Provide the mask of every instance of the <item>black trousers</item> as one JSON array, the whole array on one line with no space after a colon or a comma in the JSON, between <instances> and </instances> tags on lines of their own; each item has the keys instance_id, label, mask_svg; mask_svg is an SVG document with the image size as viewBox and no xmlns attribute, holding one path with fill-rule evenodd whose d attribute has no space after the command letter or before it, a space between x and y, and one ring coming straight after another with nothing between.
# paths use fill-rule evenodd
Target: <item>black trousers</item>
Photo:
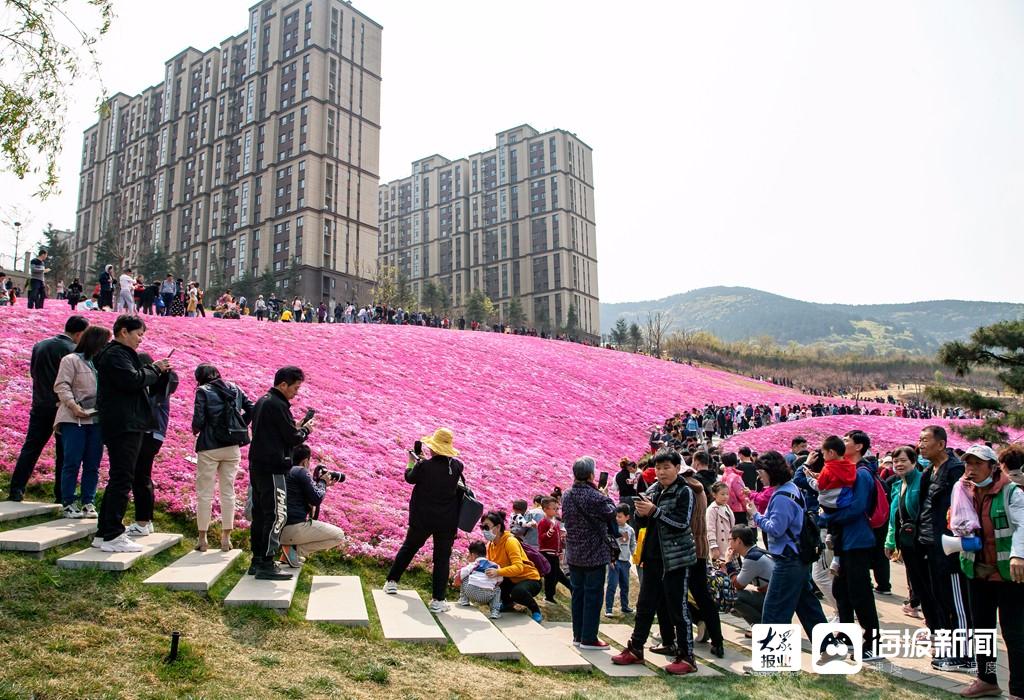
<instances>
[{"instance_id":1,"label":"black trousers","mask_svg":"<svg viewBox=\"0 0 1024 700\"><path fill-rule=\"evenodd\" d=\"M634 629L628 645L631 650L642 653L650 633L655 614L665 615L670 622L675 636L675 640L665 640L663 634L663 643L667 644L675 641L679 648L679 656L694 665L692 625L687 605L687 569L680 569L665 573L661 559L653 559L644 561L644 575L638 598Z\"/></svg>"},{"instance_id":2,"label":"black trousers","mask_svg":"<svg viewBox=\"0 0 1024 700\"><path fill-rule=\"evenodd\" d=\"M280 535L287 521L287 489L285 475L260 472L250 472L250 482L252 489L252 520L250 526L250 535L253 563L272 562L280 546Z\"/></svg>"},{"instance_id":3,"label":"black trousers","mask_svg":"<svg viewBox=\"0 0 1024 700\"><path fill-rule=\"evenodd\" d=\"M151 475L155 457L164 443L155 438L152 433L145 433L137 460L132 489L132 494L135 505L135 521L151 521L153 517L155 493Z\"/></svg>"},{"instance_id":4,"label":"black trousers","mask_svg":"<svg viewBox=\"0 0 1024 700\"><path fill-rule=\"evenodd\" d=\"M549 563L551 570L544 578L544 590L546 599L550 601L555 598L557 584L561 583L572 593L572 586L568 577L564 572L561 567L558 555L548 552L541 552Z\"/></svg>"},{"instance_id":5,"label":"black trousers","mask_svg":"<svg viewBox=\"0 0 1024 700\"><path fill-rule=\"evenodd\" d=\"M397 553L386 579L397 583L418 552L425 544L428 538L433 538L433 554L432 595L434 600L445 600L450 570L450 558L457 530L429 530L410 524L404 540Z\"/></svg>"},{"instance_id":6,"label":"black trousers","mask_svg":"<svg viewBox=\"0 0 1024 700\"><path fill-rule=\"evenodd\" d=\"M880 591L891 591L890 562L886 556L884 550L884 545L887 534L888 524L874 530L875 540L875 545L872 551L872 562L871 566L875 582L875 587Z\"/></svg>"},{"instance_id":7,"label":"black trousers","mask_svg":"<svg viewBox=\"0 0 1024 700\"><path fill-rule=\"evenodd\" d=\"M938 628L951 630L960 629L971 629L975 626L972 619L970 597L967 580L960 569L958 554L947 556L940 548L933 547L927 552L928 570L928 579L930 586L932 601L936 611ZM923 593L919 593L923 600L927 597Z\"/></svg>"},{"instance_id":8,"label":"black trousers","mask_svg":"<svg viewBox=\"0 0 1024 700\"><path fill-rule=\"evenodd\" d=\"M503 610L511 610L513 604L519 604L529 609L531 613L539 612L539 607L534 597L541 592L541 582L537 580L526 580L514 583L509 579L503 579L500 585Z\"/></svg>"},{"instance_id":9,"label":"black trousers","mask_svg":"<svg viewBox=\"0 0 1024 700\"><path fill-rule=\"evenodd\" d=\"M969 579L970 598L974 621L978 629L995 629L998 620L1008 655L1009 681L1009 695L1024 698L1024 597L1021 584L1010 582ZM995 656L978 654L976 658L979 678L988 683L997 684Z\"/></svg>"},{"instance_id":10,"label":"black trousers","mask_svg":"<svg viewBox=\"0 0 1024 700\"><path fill-rule=\"evenodd\" d=\"M765 593L745 589L737 592L737 597L733 607L733 612L738 615L751 625L760 623L765 599Z\"/></svg>"},{"instance_id":11,"label":"black trousers","mask_svg":"<svg viewBox=\"0 0 1024 700\"><path fill-rule=\"evenodd\" d=\"M858 622L864 631L864 647L866 651L871 650L878 638L879 630L879 622L870 577L873 548L845 550L838 554L840 558L840 570L833 582L833 593L837 604L840 622L849 623Z\"/></svg>"},{"instance_id":12,"label":"black trousers","mask_svg":"<svg viewBox=\"0 0 1024 700\"><path fill-rule=\"evenodd\" d=\"M688 589L694 600L700 613L702 621L705 623L708 636L712 644L718 645L724 642L718 608L716 602L712 599L709 589L707 577L707 560L698 559L696 563L688 568Z\"/></svg>"},{"instance_id":13,"label":"black trousers","mask_svg":"<svg viewBox=\"0 0 1024 700\"><path fill-rule=\"evenodd\" d=\"M915 600L919 602L926 624L930 630L934 631L941 628L941 614L935 603L931 590L929 567L925 553L919 548L903 549L900 552L906 571L911 597L911 604Z\"/></svg>"},{"instance_id":14,"label":"black trousers","mask_svg":"<svg viewBox=\"0 0 1024 700\"><path fill-rule=\"evenodd\" d=\"M135 470L139 454L142 448L144 434L140 432L127 432L110 437L104 436L104 443L108 451L109 469L109 479L100 505L97 535L108 541L115 539L124 533L125 529L123 522L135 478Z\"/></svg>"},{"instance_id":15,"label":"black trousers","mask_svg":"<svg viewBox=\"0 0 1024 700\"><path fill-rule=\"evenodd\" d=\"M11 478L10 491L24 491L46 443L54 435L56 453L54 489L55 502L61 503L60 483L63 460L63 451L60 437L53 434L53 426L56 415L56 406L51 409L32 407L29 416L29 422L22 447Z\"/></svg>"},{"instance_id":16,"label":"black trousers","mask_svg":"<svg viewBox=\"0 0 1024 700\"><path fill-rule=\"evenodd\" d=\"M171 307L175 295L172 293L161 293L161 298L163 302L164 306L161 315L168 316L170 315Z\"/></svg>"},{"instance_id":17,"label":"black trousers","mask_svg":"<svg viewBox=\"0 0 1024 700\"><path fill-rule=\"evenodd\" d=\"M35 308L40 309L44 308L45 292L45 285L37 280L30 280L30 284L31 286L28 293L27 308L31 309Z\"/></svg>"}]
</instances>

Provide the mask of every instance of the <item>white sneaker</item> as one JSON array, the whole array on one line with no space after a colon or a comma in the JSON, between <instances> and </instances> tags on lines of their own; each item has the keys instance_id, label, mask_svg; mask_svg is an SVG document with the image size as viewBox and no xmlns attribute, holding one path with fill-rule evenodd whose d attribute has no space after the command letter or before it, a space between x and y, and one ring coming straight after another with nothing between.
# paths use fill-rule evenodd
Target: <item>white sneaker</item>
<instances>
[{"instance_id":1,"label":"white sneaker","mask_svg":"<svg viewBox=\"0 0 1024 700\"><path fill-rule=\"evenodd\" d=\"M80 519L84 517L84 512L73 503L63 507L63 517L71 519Z\"/></svg>"},{"instance_id":2,"label":"white sneaker","mask_svg":"<svg viewBox=\"0 0 1024 700\"><path fill-rule=\"evenodd\" d=\"M125 534L130 537L143 537L153 533L155 529L151 521L145 525L141 525L136 522L128 526L125 531Z\"/></svg>"},{"instance_id":3,"label":"white sneaker","mask_svg":"<svg viewBox=\"0 0 1024 700\"><path fill-rule=\"evenodd\" d=\"M398 590L397 582L389 580L384 584L382 591L386 594L390 594L392 595L397 594Z\"/></svg>"},{"instance_id":4,"label":"white sneaker","mask_svg":"<svg viewBox=\"0 0 1024 700\"><path fill-rule=\"evenodd\" d=\"M92 503L88 503L82 507L83 517L89 519L98 519L98 511Z\"/></svg>"},{"instance_id":5,"label":"white sneaker","mask_svg":"<svg viewBox=\"0 0 1024 700\"><path fill-rule=\"evenodd\" d=\"M91 546L95 548L101 548L104 542L104 540L101 536L97 536L92 539Z\"/></svg>"},{"instance_id":6,"label":"white sneaker","mask_svg":"<svg viewBox=\"0 0 1024 700\"><path fill-rule=\"evenodd\" d=\"M446 601L440 600L431 600L428 607L431 613L441 613L446 612L450 610L450 605Z\"/></svg>"},{"instance_id":7,"label":"white sneaker","mask_svg":"<svg viewBox=\"0 0 1024 700\"><path fill-rule=\"evenodd\" d=\"M458 601L458 605L462 607L469 607L473 604L467 598L463 597L461 597Z\"/></svg>"},{"instance_id":8,"label":"white sneaker","mask_svg":"<svg viewBox=\"0 0 1024 700\"><path fill-rule=\"evenodd\" d=\"M496 609L491 611L489 615L490 619L501 619L502 615L501 611Z\"/></svg>"},{"instance_id":9,"label":"white sneaker","mask_svg":"<svg viewBox=\"0 0 1024 700\"><path fill-rule=\"evenodd\" d=\"M103 552L114 553L126 552L127 553L142 552L145 548L141 545L131 540L125 532L123 534L111 541L104 541L100 548Z\"/></svg>"}]
</instances>

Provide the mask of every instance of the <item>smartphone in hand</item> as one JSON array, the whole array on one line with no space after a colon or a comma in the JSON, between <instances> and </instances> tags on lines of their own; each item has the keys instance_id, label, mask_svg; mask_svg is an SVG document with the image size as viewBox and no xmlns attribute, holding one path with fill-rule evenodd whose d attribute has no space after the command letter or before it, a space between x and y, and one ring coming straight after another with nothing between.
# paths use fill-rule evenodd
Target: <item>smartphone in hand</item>
<instances>
[{"instance_id":1,"label":"smartphone in hand","mask_svg":"<svg viewBox=\"0 0 1024 700\"><path fill-rule=\"evenodd\" d=\"M309 408L306 412L300 424L300 425L304 425L308 423L315 415L315 409Z\"/></svg>"},{"instance_id":2,"label":"smartphone in hand","mask_svg":"<svg viewBox=\"0 0 1024 700\"><path fill-rule=\"evenodd\" d=\"M598 483L598 488L602 489L606 487L608 482L608 472L601 472Z\"/></svg>"}]
</instances>

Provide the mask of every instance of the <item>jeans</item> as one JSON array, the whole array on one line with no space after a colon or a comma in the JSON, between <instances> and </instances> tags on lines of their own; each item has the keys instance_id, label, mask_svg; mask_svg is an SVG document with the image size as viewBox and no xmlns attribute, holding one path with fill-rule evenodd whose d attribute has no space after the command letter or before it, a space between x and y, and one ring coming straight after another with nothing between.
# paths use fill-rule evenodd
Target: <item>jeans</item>
<instances>
[{"instance_id":1,"label":"jeans","mask_svg":"<svg viewBox=\"0 0 1024 700\"><path fill-rule=\"evenodd\" d=\"M724 642L718 607L716 602L711 598L707 577L707 559L698 559L696 563L688 568L688 588L700 612L701 618L705 623L708 636L712 644L720 645Z\"/></svg>"},{"instance_id":2,"label":"jeans","mask_svg":"<svg viewBox=\"0 0 1024 700\"><path fill-rule=\"evenodd\" d=\"M524 605L531 613L539 613L539 607L534 597L541 592L541 580L524 580L514 584L510 579L505 579L500 583L502 609L512 610L514 604Z\"/></svg>"},{"instance_id":3,"label":"jeans","mask_svg":"<svg viewBox=\"0 0 1024 700\"><path fill-rule=\"evenodd\" d=\"M30 410L29 421L23 445L19 454L10 484L10 492L24 491L43 449L53 434L53 427L56 414L56 405L52 407L41 408L34 406ZM54 483L54 499L56 503L62 503L61 492L61 473L63 465L63 452L62 441L59 436L54 436L56 453Z\"/></svg>"},{"instance_id":4,"label":"jeans","mask_svg":"<svg viewBox=\"0 0 1024 700\"><path fill-rule=\"evenodd\" d=\"M115 539L123 534L125 530L123 522L134 481L135 468L142 445L144 434L140 432L126 432L109 437L105 435L103 439L108 451L109 469L109 479L99 511L97 535L108 541Z\"/></svg>"},{"instance_id":5,"label":"jeans","mask_svg":"<svg viewBox=\"0 0 1024 700\"><path fill-rule=\"evenodd\" d=\"M864 631L864 647L866 651L872 649L878 638L879 622L870 577L874 551L874 547L865 549L845 550L839 553L840 564L839 571L833 583L833 594L836 600L840 623L852 623L856 620Z\"/></svg>"},{"instance_id":6,"label":"jeans","mask_svg":"<svg viewBox=\"0 0 1024 700\"><path fill-rule=\"evenodd\" d=\"M692 624L687 604L687 569L683 568L668 572L664 571L662 559L651 559L644 562L645 573L638 597L635 623L628 647L634 653L642 656L644 647L648 639L655 614L659 615L659 624L670 623L679 649L678 657L694 665ZM668 620L661 620L662 615L666 616Z\"/></svg>"},{"instance_id":7,"label":"jeans","mask_svg":"<svg viewBox=\"0 0 1024 700\"><path fill-rule=\"evenodd\" d=\"M252 489L252 515L250 529L250 534L253 564L264 562L272 563L280 546L280 537L287 521L287 489L285 475L262 472L250 473L250 482Z\"/></svg>"},{"instance_id":8,"label":"jeans","mask_svg":"<svg viewBox=\"0 0 1024 700\"><path fill-rule=\"evenodd\" d=\"M795 555L774 555L775 567L765 597L762 614L762 624L790 624L795 612L809 640L810 639L814 625L827 622L819 602L813 592L810 579L810 565L805 564Z\"/></svg>"},{"instance_id":9,"label":"jeans","mask_svg":"<svg viewBox=\"0 0 1024 700\"><path fill-rule=\"evenodd\" d=\"M608 567L607 586L605 596L605 611L612 612L616 590L619 589L621 610L625 611L629 609L629 586L631 565L630 561L617 560Z\"/></svg>"},{"instance_id":10,"label":"jeans","mask_svg":"<svg viewBox=\"0 0 1024 700\"><path fill-rule=\"evenodd\" d=\"M444 600L446 596L450 567L450 558L457 530L428 530L410 524L403 542L398 551L386 579L398 582L416 554L425 544L428 538L433 538L432 596L434 600Z\"/></svg>"},{"instance_id":11,"label":"jeans","mask_svg":"<svg viewBox=\"0 0 1024 700\"><path fill-rule=\"evenodd\" d=\"M572 585L571 606L573 633L573 639L588 642L597 640L601 613L601 600L605 578L606 566L584 567L570 565L570 580Z\"/></svg>"},{"instance_id":12,"label":"jeans","mask_svg":"<svg viewBox=\"0 0 1024 700\"><path fill-rule=\"evenodd\" d=\"M150 522L153 518L155 494L151 476L153 463L156 455L162 447L163 442L155 438L152 433L145 433L140 451L137 459L133 483L132 492L135 505L135 515L136 521Z\"/></svg>"},{"instance_id":13,"label":"jeans","mask_svg":"<svg viewBox=\"0 0 1024 700\"><path fill-rule=\"evenodd\" d=\"M548 601L554 600L557 586L560 583L572 593L572 585L570 580L562 569L558 555L551 552L541 552L550 565L550 571L544 578L544 588L545 596Z\"/></svg>"},{"instance_id":14,"label":"jeans","mask_svg":"<svg viewBox=\"0 0 1024 700\"><path fill-rule=\"evenodd\" d=\"M1011 582L970 579L969 584L971 604L975 626L979 629L995 629L998 616L1003 639L1007 648L1009 675L1009 695L1024 698L1024 597L1021 584ZM979 654L976 658L980 680L996 685L996 659L992 656Z\"/></svg>"},{"instance_id":15,"label":"jeans","mask_svg":"<svg viewBox=\"0 0 1024 700\"><path fill-rule=\"evenodd\" d=\"M81 469L81 491L80 502L84 505L94 503L99 477L99 467L103 451L101 431L99 424L90 424L62 423L60 436L64 449L60 491L62 505L66 506L74 504L79 473Z\"/></svg>"}]
</instances>

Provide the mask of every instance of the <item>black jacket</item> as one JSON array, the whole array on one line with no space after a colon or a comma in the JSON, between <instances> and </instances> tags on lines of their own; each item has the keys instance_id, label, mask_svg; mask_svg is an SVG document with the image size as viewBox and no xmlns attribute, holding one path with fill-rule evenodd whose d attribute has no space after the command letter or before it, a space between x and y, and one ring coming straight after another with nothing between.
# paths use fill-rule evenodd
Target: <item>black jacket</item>
<instances>
[{"instance_id":1,"label":"black jacket","mask_svg":"<svg viewBox=\"0 0 1024 700\"><path fill-rule=\"evenodd\" d=\"M241 389L232 383L219 379L197 388L194 403L194 410L191 425L192 432L197 435L196 452L229 446L216 439L214 427L216 418L224 408L225 398L229 398L239 410L246 425L251 425L253 420L254 406Z\"/></svg>"},{"instance_id":2,"label":"black jacket","mask_svg":"<svg viewBox=\"0 0 1024 700\"><path fill-rule=\"evenodd\" d=\"M165 440L169 423L170 401L170 395L176 392L179 385L179 376L172 370L161 374L157 382L149 388L149 402L154 421L153 432L155 437L161 441Z\"/></svg>"},{"instance_id":3,"label":"black jacket","mask_svg":"<svg viewBox=\"0 0 1024 700\"><path fill-rule=\"evenodd\" d=\"M310 472L307 468L300 466L293 466L286 475L287 495L287 518L286 525L290 525L305 522L316 510L320 505L325 495L327 488L326 482L322 480L314 481Z\"/></svg>"},{"instance_id":4,"label":"black jacket","mask_svg":"<svg viewBox=\"0 0 1024 700\"><path fill-rule=\"evenodd\" d=\"M285 474L291 469L291 450L306 440L310 432L306 428L297 426L290 410L290 403L278 389L272 388L258 400L253 411L252 430L252 440L248 454L250 472L260 473Z\"/></svg>"},{"instance_id":5,"label":"black jacket","mask_svg":"<svg viewBox=\"0 0 1024 700\"><path fill-rule=\"evenodd\" d=\"M947 449L948 459L937 470L931 466L922 476L922 483L920 489L920 499L918 540L926 546L938 547L941 543L941 535L949 532L946 519L951 503L952 486L964 475L964 465L955 455L951 449Z\"/></svg>"},{"instance_id":6,"label":"black jacket","mask_svg":"<svg viewBox=\"0 0 1024 700\"><path fill-rule=\"evenodd\" d=\"M101 292L111 292L113 288L113 284L114 280L112 275L109 272L105 271L100 274L99 278L100 288Z\"/></svg>"},{"instance_id":7,"label":"black jacket","mask_svg":"<svg viewBox=\"0 0 1024 700\"><path fill-rule=\"evenodd\" d=\"M690 488L681 475L674 483L664 490L658 481L647 490L646 495L657 507L649 517L637 517L637 522L640 527L656 526L662 561L666 572L673 571L693 565L697 561L696 546L690 524L693 513L694 501Z\"/></svg>"},{"instance_id":8,"label":"black jacket","mask_svg":"<svg viewBox=\"0 0 1024 700\"><path fill-rule=\"evenodd\" d=\"M143 365L136 352L127 346L116 341L112 341L97 354L94 363L98 376L97 407L103 438L107 442L111 437L129 432L145 432L154 430L156 425L150 404L148 388L155 385L162 376L154 365Z\"/></svg>"},{"instance_id":9,"label":"black jacket","mask_svg":"<svg viewBox=\"0 0 1024 700\"><path fill-rule=\"evenodd\" d=\"M463 470L463 464L457 459L434 454L430 459L420 461L405 471L405 481L414 485L409 504L409 525L433 532L449 532L454 533L457 528L461 499L458 486Z\"/></svg>"},{"instance_id":10,"label":"black jacket","mask_svg":"<svg viewBox=\"0 0 1024 700\"><path fill-rule=\"evenodd\" d=\"M56 412L58 399L54 391L54 385L61 360L65 356L74 351L75 345L71 338L63 333L56 336L40 341L33 346L31 354L30 371L32 379L32 408Z\"/></svg>"}]
</instances>

